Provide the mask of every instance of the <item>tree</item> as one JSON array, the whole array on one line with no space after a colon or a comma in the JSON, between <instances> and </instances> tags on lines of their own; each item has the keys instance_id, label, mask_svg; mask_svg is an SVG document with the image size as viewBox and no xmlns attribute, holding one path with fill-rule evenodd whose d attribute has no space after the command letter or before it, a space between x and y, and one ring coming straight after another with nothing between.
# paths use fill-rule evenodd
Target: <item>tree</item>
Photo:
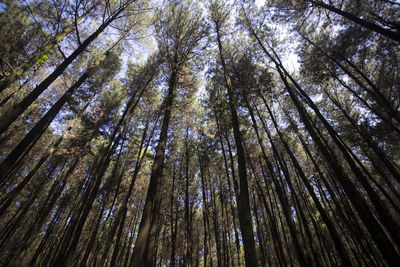
<instances>
[{"instance_id":1,"label":"tree","mask_svg":"<svg viewBox=\"0 0 400 267\"><path fill-rule=\"evenodd\" d=\"M120 15L133 1L128 1L124 3L121 3L119 7L104 21L96 31L89 36L86 40L79 44L75 51L69 56L44 80L40 84L36 86L34 90L27 95L22 101L5 112L1 119L2 123L0 125L0 133L2 133L27 109L59 76L63 74L64 70L91 44L91 42L97 38L113 21L117 19Z\"/></svg>"},{"instance_id":2,"label":"tree","mask_svg":"<svg viewBox=\"0 0 400 267\"><path fill-rule=\"evenodd\" d=\"M3 129L0 137L0 264L6 266L331 266L392 266L399 262L400 234L400 123L398 33L397 12L400 6L396 1L268 1L240 1L228 4L217 1L171 0L160 5L155 1L62 1L58 0L22 1L7 0L0 3L0 29L7 34L0 36L0 116Z\"/></svg>"},{"instance_id":3,"label":"tree","mask_svg":"<svg viewBox=\"0 0 400 267\"><path fill-rule=\"evenodd\" d=\"M237 152L238 158L237 157L238 164L240 185L239 204L239 218L243 241L244 242L246 263L249 266L257 266L257 257L255 247L254 236L250 211L247 174L246 167L246 163L240 130L240 126L236 108L236 100L233 93L232 83L229 76L228 71L223 54L223 48L221 38L221 31L227 18L226 9L221 11L221 6L216 3L212 3L210 8L211 10L211 18L215 25L215 29L219 52L220 59L224 74L223 73L229 101L229 105Z\"/></svg>"},{"instance_id":4,"label":"tree","mask_svg":"<svg viewBox=\"0 0 400 267\"><path fill-rule=\"evenodd\" d=\"M175 2L170 4L167 14L159 13L157 31L159 45L166 57L168 74L168 91L165 100L165 106L162 125L153 165L150 177L150 181L143 213L135 246L132 258L134 266L153 266L153 252L156 240L156 231L159 213L158 210L160 180L163 174L164 161L168 130L173 107L173 103L180 76L188 62L191 58L195 48L204 35L204 32L199 15L191 14L188 7L195 8L194 4L190 6L186 3Z\"/></svg>"}]
</instances>

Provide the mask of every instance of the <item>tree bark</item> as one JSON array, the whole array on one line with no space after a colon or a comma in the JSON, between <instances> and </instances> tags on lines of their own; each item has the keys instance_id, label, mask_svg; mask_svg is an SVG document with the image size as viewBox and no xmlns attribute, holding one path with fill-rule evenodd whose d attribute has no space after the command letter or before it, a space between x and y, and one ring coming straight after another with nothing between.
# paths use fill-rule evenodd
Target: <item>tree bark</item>
<instances>
[{"instance_id":1,"label":"tree bark","mask_svg":"<svg viewBox=\"0 0 400 267\"><path fill-rule=\"evenodd\" d=\"M153 263L152 254L154 247L155 236L148 236L151 231L157 226L158 211L156 205L156 200L159 189L159 185L164 165L165 152L167 140L167 136L175 92L177 80L178 70L175 65L172 71L169 81L168 95L167 95L162 126L159 141L156 149L156 153L150 177L150 182L148 188L145 204L137 238L132 258L134 267L152 267Z\"/></svg>"},{"instance_id":2,"label":"tree bark","mask_svg":"<svg viewBox=\"0 0 400 267\"><path fill-rule=\"evenodd\" d=\"M60 64L55 70L30 93L19 103L14 106L5 112L3 116L0 119L0 134L4 133L8 128L29 106L62 74L69 65L90 45L92 41L96 39L107 27L110 24L115 20L124 9L125 8L121 8L110 18L104 23L92 34L81 44L79 45L77 49Z\"/></svg>"},{"instance_id":3,"label":"tree bark","mask_svg":"<svg viewBox=\"0 0 400 267\"><path fill-rule=\"evenodd\" d=\"M323 7L324 8L337 14L342 16L347 19L375 32L395 41L400 42L400 34L390 30L383 28L376 24L365 20L358 17L353 14L350 13L334 7L334 6L323 3L325 2L319 1L315 1L311 0L307 2L309 2L317 6Z\"/></svg>"},{"instance_id":4,"label":"tree bark","mask_svg":"<svg viewBox=\"0 0 400 267\"><path fill-rule=\"evenodd\" d=\"M224 74L224 79L228 95L232 124L237 152L237 156L239 176L240 186L238 209L239 211L239 220L244 246L246 266L257 266L257 255L255 247L254 235L253 231L249 200L249 193L247 175L246 166L246 162L240 130L240 125L236 108L236 103L231 82L222 52L222 46L220 34L219 24L217 21L216 26L217 40L220 58Z\"/></svg>"}]
</instances>

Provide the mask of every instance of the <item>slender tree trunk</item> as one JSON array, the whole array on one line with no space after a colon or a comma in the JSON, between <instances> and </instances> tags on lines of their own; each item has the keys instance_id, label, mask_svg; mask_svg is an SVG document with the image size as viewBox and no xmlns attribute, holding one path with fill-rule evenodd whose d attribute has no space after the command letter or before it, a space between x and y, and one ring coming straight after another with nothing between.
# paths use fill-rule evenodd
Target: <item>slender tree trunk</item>
<instances>
[{"instance_id":1,"label":"slender tree trunk","mask_svg":"<svg viewBox=\"0 0 400 267\"><path fill-rule=\"evenodd\" d=\"M251 33L256 39L258 43L266 55L275 63L280 76L303 122L316 145L332 168L347 195L355 207L363 222L366 226L372 237L376 243L379 250L390 265L400 261L400 256L396 251L393 245L388 238L380 225L373 215L371 211L366 204L359 192L345 174L343 169L322 142L318 136L303 107L294 93L281 69L283 69L286 75L290 78L292 78L283 67L266 49L257 35L249 24L249 29ZM356 172L358 177L362 177L364 175L358 173L357 167L353 166L352 170ZM378 210L378 213L385 211L383 210ZM352 166L352 161L349 161L350 166ZM293 79L290 80L297 85ZM385 225L390 226L386 221ZM379 203L374 200L374 204ZM332 131L328 126L328 130ZM346 157L346 152L343 153ZM340 147L339 143L336 144ZM363 185L367 185L365 182ZM387 214L382 216L388 216ZM393 227L389 227L390 230Z\"/></svg>"},{"instance_id":2,"label":"slender tree trunk","mask_svg":"<svg viewBox=\"0 0 400 267\"><path fill-rule=\"evenodd\" d=\"M289 147L282 134L277 123L273 114L270 108L262 96L260 92L259 93L261 96L268 111L269 115L280 138L288 154L298 173L311 196L328 229L337 250L344 266L352 266L350 259L342 243L339 235L330 219L322 206L319 201L312 187L300 166L300 165ZM249 110L252 110L248 102L247 102Z\"/></svg>"},{"instance_id":3,"label":"slender tree trunk","mask_svg":"<svg viewBox=\"0 0 400 267\"><path fill-rule=\"evenodd\" d=\"M190 186L189 179L190 179L189 174L189 166L190 162L189 151L189 126L186 127L185 148L185 202L185 218L186 226L185 233L186 231L185 244L185 252L184 263L185 267L188 263L191 267L191 262L192 258L191 253L191 218L190 209L191 211L190 202L190 196L189 189L190 191L189 184Z\"/></svg>"},{"instance_id":4,"label":"slender tree trunk","mask_svg":"<svg viewBox=\"0 0 400 267\"><path fill-rule=\"evenodd\" d=\"M333 169L337 176L347 195L356 209L364 223L367 227L372 237L378 245L378 248L384 256L388 263L392 262L393 263L400 259L400 256L395 251L394 247L387 238L383 230L372 214L371 212L365 204L359 192L349 180L344 173L342 168L332 156L321 142L319 138L317 137L312 125L307 117L303 108L297 98L291 90L286 81L286 86L295 105L301 116L303 123L305 123L307 129L319 149Z\"/></svg>"},{"instance_id":5,"label":"slender tree trunk","mask_svg":"<svg viewBox=\"0 0 400 267\"><path fill-rule=\"evenodd\" d=\"M46 230L46 232L39 245L29 263L29 266L35 266L36 261L44 250L46 246L50 243L49 239L51 234L53 233L54 229L59 221L59 220L66 208L66 205L68 201L68 194L67 197L63 197L60 202L59 206L52 220Z\"/></svg>"},{"instance_id":6,"label":"slender tree trunk","mask_svg":"<svg viewBox=\"0 0 400 267\"><path fill-rule=\"evenodd\" d=\"M229 170L228 164L226 156L225 149L223 142L220 126L218 118L217 113L218 112L214 111L216 123L217 125L218 136L220 143L221 146L225 169L228 185L229 194L230 200L230 206L232 217L233 226L235 235L236 253L238 262L238 266L240 267L240 246L239 237L236 225L236 213L233 204L234 198L232 192L232 187L230 179ZM233 167L232 169L232 177L234 181L235 179L235 173Z\"/></svg>"},{"instance_id":7,"label":"slender tree trunk","mask_svg":"<svg viewBox=\"0 0 400 267\"><path fill-rule=\"evenodd\" d=\"M208 217L208 212L207 201L205 185L204 170L205 166L203 166L203 160L202 156L198 150L199 165L201 181L202 194L203 208L202 207L203 213L203 221L204 235L203 240L204 244L203 247L204 251L203 256L203 261L204 267L208 267L207 262L209 250L210 249L207 242L207 229L209 229L206 222ZM212 261L210 258L210 262Z\"/></svg>"},{"instance_id":8,"label":"slender tree trunk","mask_svg":"<svg viewBox=\"0 0 400 267\"><path fill-rule=\"evenodd\" d=\"M106 29L108 25L112 23L119 15L125 8L121 8L110 18L104 23L91 35L81 44L79 45L77 49L56 68L53 72L30 93L19 103L14 106L5 112L3 116L0 119L0 134L2 134L39 96L61 75L62 75L65 69L84 51L91 43L94 40Z\"/></svg>"},{"instance_id":9,"label":"slender tree trunk","mask_svg":"<svg viewBox=\"0 0 400 267\"><path fill-rule=\"evenodd\" d=\"M9 207L15 200L16 197L29 182L32 178L55 150L58 146L60 144L59 139L54 146L54 149L53 149L44 155L43 155L39 161L35 166L15 188L8 194L2 199L0 209L0 217L3 217L6 211Z\"/></svg>"},{"instance_id":10,"label":"slender tree trunk","mask_svg":"<svg viewBox=\"0 0 400 267\"><path fill-rule=\"evenodd\" d=\"M267 155L260 135L258 129L257 124L255 120L254 115L251 109L249 109L254 130L255 130L259 144L261 148L263 158L268 168L270 175L275 186L276 191L279 199L282 205L282 207L291 235L293 242L300 264L304 266L311 263L304 253L301 247L301 244L298 238L298 233L291 215L290 205L285 195L284 190L277 178L271 162ZM268 129L264 128L267 134L274 152L276 155L277 151L270 135Z\"/></svg>"},{"instance_id":11,"label":"slender tree trunk","mask_svg":"<svg viewBox=\"0 0 400 267\"><path fill-rule=\"evenodd\" d=\"M32 244L35 239L37 234L53 208L55 204L65 187L67 180L72 173L76 166L79 161L77 158L72 164L72 165L67 172L60 181L55 182L50 190L46 199L42 205L35 220L30 227L16 247L8 259L12 263L13 257L18 256L18 259L14 259L14 264L10 265L17 265L18 261L26 257L26 253L28 249Z\"/></svg>"},{"instance_id":12,"label":"slender tree trunk","mask_svg":"<svg viewBox=\"0 0 400 267\"><path fill-rule=\"evenodd\" d=\"M164 165L165 149L166 149L167 137L173 102L177 80L178 70L175 65L169 80L169 86L164 113L164 117L159 140L153 165L151 172L149 185L143 213L135 246L132 258L134 267L152 267L152 254L154 247L154 242L155 236L148 236L152 229L156 227L157 223L156 220L158 217L158 212L156 205L156 199L159 189L159 185Z\"/></svg>"},{"instance_id":13,"label":"slender tree trunk","mask_svg":"<svg viewBox=\"0 0 400 267\"><path fill-rule=\"evenodd\" d=\"M24 152L26 149L26 147L32 146L36 143L46 130L66 102L70 99L72 95L86 79L88 76L88 72L85 72L76 83L73 84L64 94L52 107L39 121L18 144L1 164L0 167L0 177L6 177L18 161L22 159L22 157L26 155Z\"/></svg>"},{"instance_id":14,"label":"slender tree trunk","mask_svg":"<svg viewBox=\"0 0 400 267\"><path fill-rule=\"evenodd\" d=\"M132 179L130 184L122 206L121 213L116 216L121 217L119 224L119 231L118 231L114 249L111 260L110 266L115 266L116 261L118 254L119 247L126 216L128 209L128 202L133 190L134 185L138 174L140 170L141 164L146 153L142 153L144 143L146 138L148 125L149 121L147 120L140 145L136 161L134 172L132 176ZM156 126L156 122L151 132L148 140L145 146L144 151L146 151L149 145Z\"/></svg>"},{"instance_id":15,"label":"slender tree trunk","mask_svg":"<svg viewBox=\"0 0 400 267\"><path fill-rule=\"evenodd\" d=\"M81 234L88 215L93 204L93 202L97 194L103 177L110 162L111 157L119 143L120 140L125 131L126 119L127 121L126 115L130 118L141 96L140 94L139 97L135 101L135 96L132 96L114 130L109 139L108 144L98 162L93 165L93 169L91 172L91 178L78 210L75 212L67 231L66 240L63 241L60 251L58 251L57 256L52 266L65 266L70 264Z\"/></svg>"},{"instance_id":16,"label":"slender tree trunk","mask_svg":"<svg viewBox=\"0 0 400 267\"><path fill-rule=\"evenodd\" d=\"M312 3L314 5L322 7L337 14L342 16L347 19L375 32L393 40L400 42L400 34L391 30L390 30L383 28L376 24L365 20L358 17L353 14L350 13L334 7L334 6L326 4L325 3L321 1L317 1L309 0L308 2Z\"/></svg>"},{"instance_id":17,"label":"slender tree trunk","mask_svg":"<svg viewBox=\"0 0 400 267\"><path fill-rule=\"evenodd\" d=\"M262 231L259 218L257 212L257 204L256 204L254 205L253 206L253 212L255 216L256 226L256 231L259 242L259 247L261 258L261 266L266 266L266 260L265 249L264 244L265 244L262 233L261 233ZM255 195L254 198L255 200Z\"/></svg>"},{"instance_id":18,"label":"slender tree trunk","mask_svg":"<svg viewBox=\"0 0 400 267\"><path fill-rule=\"evenodd\" d=\"M93 4L83 15L78 18L67 27L52 40L36 51L33 55L33 57L28 60L17 72L13 72L11 75L6 77L0 81L0 93L7 88L22 76L26 73L32 70L35 64L45 56L50 53L54 53L53 48L55 47L66 37L75 29L75 25L81 21L85 17L97 6Z\"/></svg>"},{"instance_id":19,"label":"slender tree trunk","mask_svg":"<svg viewBox=\"0 0 400 267\"><path fill-rule=\"evenodd\" d=\"M215 198L215 189L211 181L211 178L210 171L208 168L208 183L210 188L205 189L210 191L210 197L211 205L212 217L214 232L215 242L216 246L217 262L217 266L219 267L223 266L221 251L221 242L218 217L218 213Z\"/></svg>"},{"instance_id":20,"label":"slender tree trunk","mask_svg":"<svg viewBox=\"0 0 400 267\"><path fill-rule=\"evenodd\" d=\"M248 185L245 156L242 141L242 137L240 131L240 126L236 108L236 103L231 82L222 52L222 45L220 37L220 32L218 23L216 23L217 40L219 49L219 53L224 74L224 78L228 96L235 141L237 152L237 156L239 175L240 187L238 208L239 212L239 219L243 242L244 246L246 266L257 266L257 256L255 246L254 235L252 226L252 222L250 210L249 197Z\"/></svg>"}]
</instances>

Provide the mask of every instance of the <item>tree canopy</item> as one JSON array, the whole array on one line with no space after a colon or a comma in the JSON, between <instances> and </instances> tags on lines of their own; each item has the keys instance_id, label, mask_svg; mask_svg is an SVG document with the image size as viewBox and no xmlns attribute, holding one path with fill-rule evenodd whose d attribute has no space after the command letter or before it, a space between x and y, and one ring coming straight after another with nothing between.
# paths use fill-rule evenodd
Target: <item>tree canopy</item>
<instances>
[{"instance_id":1,"label":"tree canopy","mask_svg":"<svg viewBox=\"0 0 400 267\"><path fill-rule=\"evenodd\" d=\"M265 0L261 1L183 0L158 1L148 0L119 0L25 1L8 0L0 2L0 163L0 265L5 266L378 266L396 266L400 261L400 52L400 2L385 0L349 1Z\"/></svg>"}]
</instances>

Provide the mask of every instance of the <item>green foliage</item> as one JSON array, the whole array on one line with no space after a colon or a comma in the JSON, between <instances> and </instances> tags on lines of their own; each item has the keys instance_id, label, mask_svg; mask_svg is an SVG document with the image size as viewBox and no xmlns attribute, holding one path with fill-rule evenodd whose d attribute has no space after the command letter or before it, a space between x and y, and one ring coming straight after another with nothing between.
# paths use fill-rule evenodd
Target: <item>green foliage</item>
<instances>
[{"instance_id":1,"label":"green foliage","mask_svg":"<svg viewBox=\"0 0 400 267\"><path fill-rule=\"evenodd\" d=\"M400 96L400 43L383 33L399 33L398 13L400 6L396 1L349 1L268 0L257 6L258 1L163 1L28 1L2 1L0 15L0 116L5 119L59 66L104 22L120 10L116 19L77 56L68 66L0 136L0 266L132 266L131 258L135 250L146 207L151 209L151 234L145 233L146 245L155 237L154 249L146 252L153 266L245 266L247 245L244 241L242 194L248 189L249 217L253 229L257 266L393 266L399 262L400 204ZM35 134L36 139L23 148L13 167L4 166L23 140L41 123L47 124ZM63 97L67 98L49 120L47 115ZM73 91L68 90L81 78L83 82ZM248 188L243 188L243 169L243 165ZM157 185L149 191L154 175ZM157 149L165 144L165 156Z\"/></svg>"}]
</instances>

